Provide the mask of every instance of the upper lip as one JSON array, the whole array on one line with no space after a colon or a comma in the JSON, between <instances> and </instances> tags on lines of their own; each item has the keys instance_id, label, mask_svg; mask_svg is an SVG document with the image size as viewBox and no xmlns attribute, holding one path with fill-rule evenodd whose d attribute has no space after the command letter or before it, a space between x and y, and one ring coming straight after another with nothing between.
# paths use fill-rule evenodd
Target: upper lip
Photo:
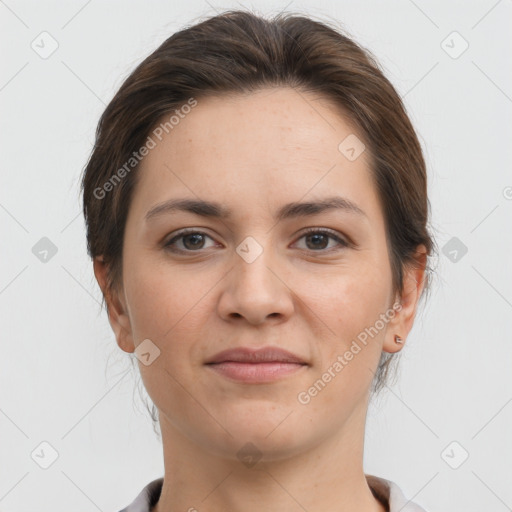
<instances>
[{"instance_id":1,"label":"upper lip","mask_svg":"<svg viewBox=\"0 0 512 512\"><path fill-rule=\"evenodd\" d=\"M252 363L273 362L308 364L298 356L290 352L280 348L268 346L263 348L255 349L247 347L241 347L229 349L220 352L211 357L205 364L212 364L231 361L232 362Z\"/></svg>"}]
</instances>

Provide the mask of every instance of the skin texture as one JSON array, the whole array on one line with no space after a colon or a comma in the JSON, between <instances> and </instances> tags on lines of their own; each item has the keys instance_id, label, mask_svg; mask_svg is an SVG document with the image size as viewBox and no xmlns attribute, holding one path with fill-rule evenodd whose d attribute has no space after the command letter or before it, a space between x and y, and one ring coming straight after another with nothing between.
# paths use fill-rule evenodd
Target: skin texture
<instances>
[{"instance_id":1,"label":"skin texture","mask_svg":"<svg viewBox=\"0 0 512 512\"><path fill-rule=\"evenodd\" d=\"M405 340L412 326L424 278L424 258L419 247L420 269L406 271L401 309L308 404L298 403L297 394L311 387L360 334L396 303L392 288L384 219L368 166L368 150L351 163L337 148L341 141L356 131L332 104L316 95L287 88L272 88L245 95L199 98L197 106L141 161L141 174L128 215L123 251L123 289L108 301L110 322L120 349L131 353L146 338L160 349L160 355L148 366L138 362L143 382L160 415L165 467L163 491L155 510L162 512L197 510L201 512L278 510L283 511L385 511L368 487L362 467L365 423L371 382L382 351L395 352L402 348L393 341L396 333ZM223 349L243 346L256 348L269 345L284 348L302 357L309 364L298 372L268 384L238 383L219 375L204 365L205 360ZM145 213L155 205L174 197L218 201L235 212L231 218L219 220L185 212L168 213L145 222ZM330 209L314 216L277 221L273 214L286 203L317 200L337 194L357 204L367 216ZM254 238L264 251L250 264L235 251L248 235ZM203 239L180 238L173 246L187 252L176 254L163 247L182 228L193 228L206 235ZM251 468L241 462L236 453L250 441L263 457ZM351 245L344 247L332 238L313 239L303 234L306 228L329 228ZM96 278L105 292L105 266L100 257L93 262Z\"/></svg>"}]
</instances>

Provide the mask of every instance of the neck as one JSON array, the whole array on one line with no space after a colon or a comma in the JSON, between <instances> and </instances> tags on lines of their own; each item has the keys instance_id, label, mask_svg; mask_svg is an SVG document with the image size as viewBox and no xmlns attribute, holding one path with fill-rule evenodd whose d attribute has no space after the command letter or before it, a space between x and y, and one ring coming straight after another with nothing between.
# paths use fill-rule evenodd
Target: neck
<instances>
[{"instance_id":1,"label":"neck","mask_svg":"<svg viewBox=\"0 0 512 512\"><path fill-rule=\"evenodd\" d=\"M285 459L261 461L249 468L238 461L207 452L182 434L161 414L160 421L164 450L165 475L161 494L158 502L151 512L176 512L180 511L199 512L259 512L263 510L279 510L283 512L297 512L303 510L310 512L386 512L386 507L373 496L362 468L365 413L361 429L350 425L334 439L324 440L319 444Z\"/></svg>"}]
</instances>

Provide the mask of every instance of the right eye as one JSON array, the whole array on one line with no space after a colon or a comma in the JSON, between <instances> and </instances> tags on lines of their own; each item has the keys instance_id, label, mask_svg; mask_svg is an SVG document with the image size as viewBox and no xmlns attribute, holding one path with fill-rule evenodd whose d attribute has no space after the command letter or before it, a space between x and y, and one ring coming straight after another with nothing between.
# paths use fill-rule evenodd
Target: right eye
<instances>
[{"instance_id":1,"label":"right eye","mask_svg":"<svg viewBox=\"0 0 512 512\"><path fill-rule=\"evenodd\" d=\"M169 251L182 253L187 252L197 252L204 248L204 242L206 238L213 240L210 236L203 232L193 229L188 228L179 232L166 243L164 244L164 248ZM181 245L183 247L177 247L177 245Z\"/></svg>"}]
</instances>

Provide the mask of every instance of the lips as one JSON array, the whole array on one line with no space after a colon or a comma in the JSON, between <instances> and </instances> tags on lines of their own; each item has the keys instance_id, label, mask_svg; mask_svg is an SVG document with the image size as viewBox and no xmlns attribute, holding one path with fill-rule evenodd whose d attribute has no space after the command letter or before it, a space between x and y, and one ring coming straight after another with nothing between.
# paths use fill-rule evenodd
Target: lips
<instances>
[{"instance_id":1,"label":"lips","mask_svg":"<svg viewBox=\"0 0 512 512\"><path fill-rule=\"evenodd\" d=\"M227 362L250 363L256 364L261 363L292 363L296 364L307 365L306 361L294 354L281 348L273 347L265 347L258 349L253 349L246 347L240 347L238 348L228 349L218 353L205 362L205 364L218 364Z\"/></svg>"},{"instance_id":2,"label":"lips","mask_svg":"<svg viewBox=\"0 0 512 512\"><path fill-rule=\"evenodd\" d=\"M284 379L291 378L295 375L299 375L303 372L308 370L309 364L298 356L281 348L267 346L259 349L254 349L243 347L225 350L215 355L205 363L206 367L215 374L231 381L244 385L267 384L278 382Z\"/></svg>"}]
</instances>

